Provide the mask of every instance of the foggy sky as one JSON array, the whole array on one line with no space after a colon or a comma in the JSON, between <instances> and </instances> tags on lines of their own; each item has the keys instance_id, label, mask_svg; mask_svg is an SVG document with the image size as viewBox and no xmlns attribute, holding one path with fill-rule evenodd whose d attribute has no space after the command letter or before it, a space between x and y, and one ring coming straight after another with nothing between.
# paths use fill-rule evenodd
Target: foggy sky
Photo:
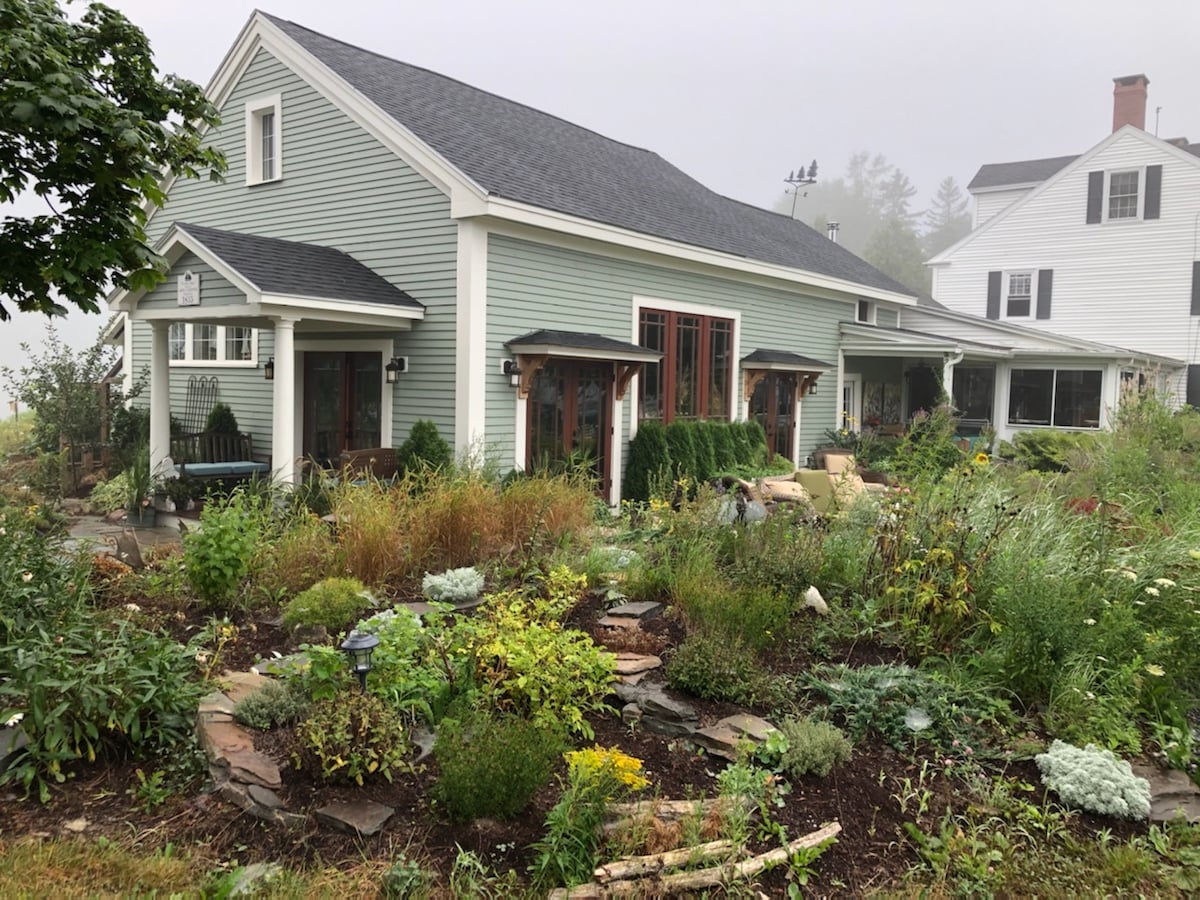
<instances>
[{"instance_id":1,"label":"foggy sky","mask_svg":"<svg viewBox=\"0 0 1200 900\"><path fill-rule=\"evenodd\" d=\"M206 85L255 6L336 38L427 68L552 113L614 138L655 151L714 190L768 208L780 199L788 171L817 158L823 179L839 175L855 151L881 152L919 187L918 208L925 205L941 178L952 174L963 188L981 163L1082 153L1111 131L1112 77L1144 72L1150 78L1147 129L1154 132L1155 107L1161 107L1158 135L1200 141L1200 3L1193 0L1014 0L1001 4L971 0L846 0L818 3L777 0L590 0L420 0L206 0L108 0L148 34L160 68ZM0 364L14 364L19 341L40 342L43 318L22 314L0 326ZM75 314L61 331L74 344L90 343L106 317Z\"/></svg>"}]
</instances>

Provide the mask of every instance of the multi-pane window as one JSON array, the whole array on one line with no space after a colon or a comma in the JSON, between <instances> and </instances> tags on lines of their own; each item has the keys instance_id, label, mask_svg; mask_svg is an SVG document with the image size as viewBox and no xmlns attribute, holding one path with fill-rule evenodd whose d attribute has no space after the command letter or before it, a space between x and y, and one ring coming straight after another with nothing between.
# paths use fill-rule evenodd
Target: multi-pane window
<instances>
[{"instance_id":1,"label":"multi-pane window","mask_svg":"<svg viewBox=\"0 0 1200 900\"><path fill-rule=\"evenodd\" d=\"M217 326L208 324L193 325L192 348L192 360L207 360L216 361L218 349L217 332Z\"/></svg>"},{"instance_id":2,"label":"multi-pane window","mask_svg":"<svg viewBox=\"0 0 1200 900\"><path fill-rule=\"evenodd\" d=\"M1032 286L1032 273L1028 272L1010 273L1008 277L1008 288L1006 314L1009 317L1029 317L1031 308Z\"/></svg>"},{"instance_id":3,"label":"multi-pane window","mask_svg":"<svg viewBox=\"0 0 1200 900\"><path fill-rule=\"evenodd\" d=\"M253 331L250 327L234 326L226 326L225 331L225 359L230 361L237 360L249 361L252 357L252 337Z\"/></svg>"},{"instance_id":4,"label":"multi-pane window","mask_svg":"<svg viewBox=\"0 0 1200 900\"><path fill-rule=\"evenodd\" d=\"M272 180L275 176L276 150L276 133L275 124L276 120L274 112L265 112L259 116L259 125L261 144L261 180L266 181Z\"/></svg>"},{"instance_id":5,"label":"multi-pane window","mask_svg":"<svg viewBox=\"0 0 1200 900\"><path fill-rule=\"evenodd\" d=\"M733 368L733 320L689 313L646 309L641 311L639 321L639 341L642 346L664 353L661 363L645 365L639 377L639 414L641 419L669 423L676 420L727 419L731 408Z\"/></svg>"},{"instance_id":6,"label":"multi-pane window","mask_svg":"<svg viewBox=\"0 0 1200 900\"><path fill-rule=\"evenodd\" d=\"M169 360L182 360L186 359L186 327L185 323L179 322L174 322L170 324L168 333L169 355Z\"/></svg>"},{"instance_id":7,"label":"multi-pane window","mask_svg":"<svg viewBox=\"0 0 1200 900\"><path fill-rule=\"evenodd\" d=\"M168 331L169 360L175 365L204 364L254 364L256 360L257 331L251 327L177 322L171 322Z\"/></svg>"},{"instance_id":8,"label":"multi-pane window","mask_svg":"<svg viewBox=\"0 0 1200 900\"><path fill-rule=\"evenodd\" d=\"M1008 419L1011 425L1038 425L1071 428L1100 428L1102 372L1093 370L1015 369L1010 374L1009 408Z\"/></svg>"},{"instance_id":9,"label":"multi-pane window","mask_svg":"<svg viewBox=\"0 0 1200 900\"><path fill-rule=\"evenodd\" d=\"M1133 218L1138 217L1139 171L1123 171L1110 173L1109 180L1108 219Z\"/></svg>"}]
</instances>

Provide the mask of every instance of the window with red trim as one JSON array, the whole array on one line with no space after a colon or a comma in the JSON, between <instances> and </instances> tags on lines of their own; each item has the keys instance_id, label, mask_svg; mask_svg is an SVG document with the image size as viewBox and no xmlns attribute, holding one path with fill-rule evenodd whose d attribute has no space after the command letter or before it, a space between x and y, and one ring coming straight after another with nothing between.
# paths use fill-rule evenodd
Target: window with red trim
<instances>
[{"instance_id":1,"label":"window with red trim","mask_svg":"<svg viewBox=\"0 0 1200 900\"><path fill-rule=\"evenodd\" d=\"M648 309L642 309L639 318L639 342L641 346L664 353L661 363L644 365L639 377L639 419L666 423L678 420L728 419L731 406L733 335L733 320L688 313Z\"/></svg>"}]
</instances>

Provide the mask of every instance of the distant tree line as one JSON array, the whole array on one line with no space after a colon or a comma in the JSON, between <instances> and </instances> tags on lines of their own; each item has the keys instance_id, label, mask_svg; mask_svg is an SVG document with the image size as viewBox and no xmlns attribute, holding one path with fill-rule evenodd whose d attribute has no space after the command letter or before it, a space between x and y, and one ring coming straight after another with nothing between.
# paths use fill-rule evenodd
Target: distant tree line
<instances>
[{"instance_id":1,"label":"distant tree line","mask_svg":"<svg viewBox=\"0 0 1200 900\"><path fill-rule=\"evenodd\" d=\"M925 293L930 291L930 275L923 262L970 232L971 220L966 196L953 177L942 179L928 210L914 210L912 206L917 190L908 177L881 154L872 155L864 151L852 155L843 176L804 187L795 216L824 234L830 221L839 222L838 242L909 288ZM788 215L792 207L792 197L786 194L775 208Z\"/></svg>"}]
</instances>

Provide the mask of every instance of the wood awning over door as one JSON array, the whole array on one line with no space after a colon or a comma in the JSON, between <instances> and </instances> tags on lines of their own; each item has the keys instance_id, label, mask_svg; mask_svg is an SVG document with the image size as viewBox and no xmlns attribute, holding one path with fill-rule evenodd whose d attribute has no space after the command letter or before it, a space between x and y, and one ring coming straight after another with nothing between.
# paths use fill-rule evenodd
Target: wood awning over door
<instances>
[{"instance_id":1,"label":"wood awning over door","mask_svg":"<svg viewBox=\"0 0 1200 900\"><path fill-rule=\"evenodd\" d=\"M599 334L550 330L536 330L506 342L506 346L514 355L517 367L518 395L520 399L526 399L534 379L550 358L560 358L611 362L616 366L615 379L616 400L623 399L630 381L645 363L658 363L662 357L661 353L638 345L613 339Z\"/></svg>"},{"instance_id":2,"label":"wood awning over door","mask_svg":"<svg viewBox=\"0 0 1200 900\"><path fill-rule=\"evenodd\" d=\"M743 398L748 402L751 398L757 385L771 372L792 372L798 375L798 394L803 397L820 376L831 371L835 368L832 364L788 351L765 349L757 349L740 360L743 376Z\"/></svg>"}]
</instances>

